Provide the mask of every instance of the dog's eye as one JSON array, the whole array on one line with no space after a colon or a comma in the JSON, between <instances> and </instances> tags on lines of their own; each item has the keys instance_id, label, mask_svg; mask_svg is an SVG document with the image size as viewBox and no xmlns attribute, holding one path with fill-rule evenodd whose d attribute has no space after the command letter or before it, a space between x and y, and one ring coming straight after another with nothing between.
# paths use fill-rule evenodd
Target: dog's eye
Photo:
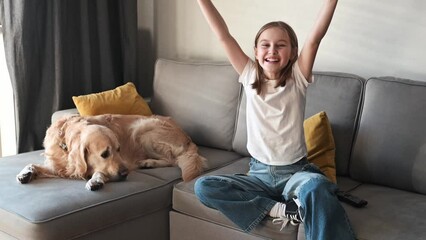
<instances>
[{"instance_id":1,"label":"dog's eye","mask_svg":"<svg viewBox=\"0 0 426 240\"><path fill-rule=\"evenodd\" d=\"M105 150L101 155L101 157L105 159L109 157L110 154L108 150Z\"/></svg>"},{"instance_id":2,"label":"dog's eye","mask_svg":"<svg viewBox=\"0 0 426 240\"><path fill-rule=\"evenodd\" d=\"M117 150L117 152L120 152L120 147L118 147Z\"/></svg>"}]
</instances>

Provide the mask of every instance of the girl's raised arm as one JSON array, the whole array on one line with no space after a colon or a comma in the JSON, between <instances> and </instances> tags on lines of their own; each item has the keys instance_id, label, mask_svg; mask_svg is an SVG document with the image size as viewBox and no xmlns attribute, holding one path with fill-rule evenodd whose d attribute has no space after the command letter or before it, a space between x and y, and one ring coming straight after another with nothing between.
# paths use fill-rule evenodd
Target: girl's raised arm
<instances>
[{"instance_id":1,"label":"girl's raised arm","mask_svg":"<svg viewBox=\"0 0 426 240\"><path fill-rule=\"evenodd\" d=\"M224 48L228 58L235 70L240 74L241 74L248 60L248 56L243 52L241 48L237 42L230 33L226 24L224 20L213 4L210 0L197 0L203 14L212 30L218 38Z\"/></svg>"},{"instance_id":2,"label":"girl's raised arm","mask_svg":"<svg viewBox=\"0 0 426 240\"><path fill-rule=\"evenodd\" d=\"M298 59L300 69L302 73L309 82L312 74L312 70L317 52L322 39L325 35L331 22L338 0L324 0L324 3L317 20L311 32L308 36L305 42Z\"/></svg>"}]
</instances>

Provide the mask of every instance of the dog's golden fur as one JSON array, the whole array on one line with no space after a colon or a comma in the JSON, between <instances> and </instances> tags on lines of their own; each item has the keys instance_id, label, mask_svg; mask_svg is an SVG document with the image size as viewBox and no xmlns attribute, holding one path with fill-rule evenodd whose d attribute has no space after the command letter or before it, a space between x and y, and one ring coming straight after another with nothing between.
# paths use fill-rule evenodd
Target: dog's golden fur
<instances>
[{"instance_id":1,"label":"dog's golden fur","mask_svg":"<svg viewBox=\"0 0 426 240\"><path fill-rule=\"evenodd\" d=\"M184 132L171 118L162 116L116 115L109 114L87 117L71 116L60 119L54 123L47 129L44 141L45 153L45 160L44 165L29 164L17 175L17 180L22 183L26 183L36 177L54 177L88 179L86 187L91 190L96 190L102 187L105 182L124 180L129 172L137 168L148 168L178 166L182 169L182 177L184 181L189 181L201 174L206 164L206 159L198 154L198 148Z\"/></svg>"}]
</instances>

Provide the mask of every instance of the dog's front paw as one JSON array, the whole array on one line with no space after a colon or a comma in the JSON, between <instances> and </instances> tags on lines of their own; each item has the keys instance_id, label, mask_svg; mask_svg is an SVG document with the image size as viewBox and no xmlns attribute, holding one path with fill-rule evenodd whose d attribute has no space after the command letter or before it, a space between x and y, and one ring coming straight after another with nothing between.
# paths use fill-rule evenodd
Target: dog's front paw
<instances>
[{"instance_id":1,"label":"dog's front paw","mask_svg":"<svg viewBox=\"0 0 426 240\"><path fill-rule=\"evenodd\" d=\"M105 175L99 172L95 172L97 173L94 173L90 180L86 183L86 189L93 191L95 191L101 189L104 185L107 180L109 180L104 176Z\"/></svg>"},{"instance_id":2,"label":"dog's front paw","mask_svg":"<svg viewBox=\"0 0 426 240\"><path fill-rule=\"evenodd\" d=\"M33 167L31 166L26 166L16 177L17 181L23 184L27 183L31 181L35 175L35 172Z\"/></svg>"},{"instance_id":3,"label":"dog's front paw","mask_svg":"<svg viewBox=\"0 0 426 240\"><path fill-rule=\"evenodd\" d=\"M104 182L91 179L92 180L89 180L86 184L86 189L93 191L96 191L102 188L104 184Z\"/></svg>"}]
</instances>

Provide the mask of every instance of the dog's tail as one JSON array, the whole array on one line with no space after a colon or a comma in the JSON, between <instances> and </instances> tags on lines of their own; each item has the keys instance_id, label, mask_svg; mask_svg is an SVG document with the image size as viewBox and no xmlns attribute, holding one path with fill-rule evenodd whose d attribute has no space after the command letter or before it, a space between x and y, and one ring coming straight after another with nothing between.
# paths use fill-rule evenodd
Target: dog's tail
<instances>
[{"instance_id":1,"label":"dog's tail","mask_svg":"<svg viewBox=\"0 0 426 240\"><path fill-rule=\"evenodd\" d=\"M202 173L207 166L207 159L198 154L198 150L197 146L193 143L191 142L189 147L187 151L181 155L177 157L177 165L181 168L182 174L182 179L186 182L191 180L202 174Z\"/></svg>"}]
</instances>

